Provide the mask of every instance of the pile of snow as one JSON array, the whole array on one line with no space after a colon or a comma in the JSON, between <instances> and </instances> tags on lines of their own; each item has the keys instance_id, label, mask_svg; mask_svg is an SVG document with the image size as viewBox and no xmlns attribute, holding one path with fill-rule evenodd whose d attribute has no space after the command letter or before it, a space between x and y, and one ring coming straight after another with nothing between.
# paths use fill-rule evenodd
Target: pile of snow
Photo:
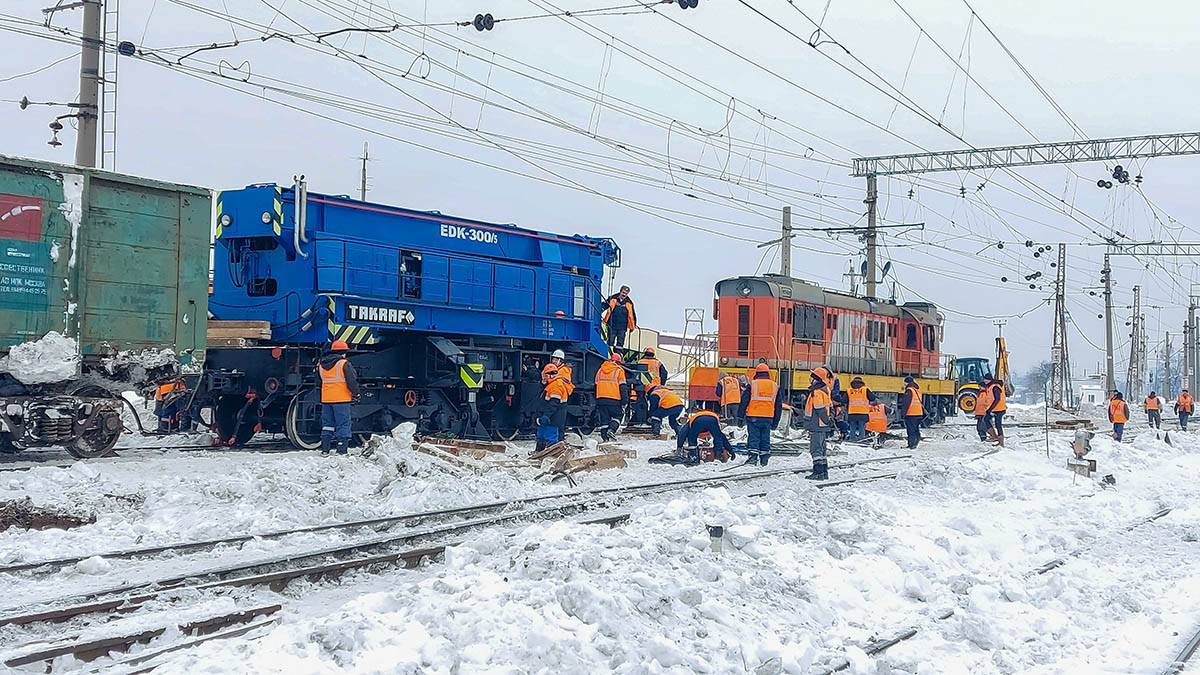
<instances>
[{"instance_id":1,"label":"pile of snow","mask_svg":"<svg viewBox=\"0 0 1200 675\"><path fill-rule=\"evenodd\" d=\"M23 384L36 384L60 382L74 378L79 373L80 357L78 343L74 338L66 337L55 331L51 331L39 340L20 344L11 348L8 356L0 359L0 371L7 372Z\"/></svg>"},{"instance_id":2,"label":"pile of snow","mask_svg":"<svg viewBox=\"0 0 1200 675\"><path fill-rule=\"evenodd\" d=\"M128 350L120 351L101 360L101 366L106 374L120 381L129 382L142 382L148 380L147 371L178 363L178 359L174 351L170 349L145 349L140 351Z\"/></svg>"}]
</instances>

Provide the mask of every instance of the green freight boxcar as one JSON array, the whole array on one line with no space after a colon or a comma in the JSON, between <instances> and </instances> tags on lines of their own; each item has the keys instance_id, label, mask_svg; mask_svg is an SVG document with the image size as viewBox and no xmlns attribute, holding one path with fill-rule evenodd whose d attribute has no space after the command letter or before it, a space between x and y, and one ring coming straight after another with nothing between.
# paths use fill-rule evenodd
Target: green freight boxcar
<instances>
[{"instance_id":1,"label":"green freight boxcar","mask_svg":"<svg viewBox=\"0 0 1200 675\"><path fill-rule=\"evenodd\" d=\"M96 368L104 357L123 351L171 348L183 362L202 363L206 332L211 204L211 193L207 189L82 168L0 155L0 353L53 331L76 340L83 372ZM20 385L10 379L0 383L0 446L60 445L87 454L110 449L117 436L98 433L80 450L78 422L69 433L64 422L46 423L44 432L39 430L36 408L17 414L11 393ZM90 403L87 412L71 411L77 417L105 418L94 387L83 393L68 382L27 385L19 394L22 406L53 398L61 408L66 397Z\"/></svg>"}]
</instances>

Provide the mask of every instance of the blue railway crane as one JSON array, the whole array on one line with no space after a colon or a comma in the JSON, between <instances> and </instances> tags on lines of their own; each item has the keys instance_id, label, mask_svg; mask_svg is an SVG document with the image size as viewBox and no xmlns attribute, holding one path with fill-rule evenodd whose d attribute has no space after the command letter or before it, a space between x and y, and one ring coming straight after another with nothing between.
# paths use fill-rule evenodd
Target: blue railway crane
<instances>
[{"instance_id":1,"label":"blue railway crane","mask_svg":"<svg viewBox=\"0 0 1200 675\"><path fill-rule=\"evenodd\" d=\"M589 378L608 351L600 332L604 268L620 266L620 250L612 239L569 236L308 192L302 178L293 186L259 184L217 194L211 314L216 321L264 321L270 324L271 341L248 348L210 348L196 407L213 407L215 426L228 442L244 442L258 429L285 433L299 447L315 447L319 433L319 391L314 364L335 338L347 341L363 391L352 421L356 433L385 432L404 421L413 421L425 433L452 432L466 437L507 436L530 424L538 403L540 366L554 349L564 349L579 386L568 410L577 423L587 422L595 399Z\"/></svg>"}]
</instances>

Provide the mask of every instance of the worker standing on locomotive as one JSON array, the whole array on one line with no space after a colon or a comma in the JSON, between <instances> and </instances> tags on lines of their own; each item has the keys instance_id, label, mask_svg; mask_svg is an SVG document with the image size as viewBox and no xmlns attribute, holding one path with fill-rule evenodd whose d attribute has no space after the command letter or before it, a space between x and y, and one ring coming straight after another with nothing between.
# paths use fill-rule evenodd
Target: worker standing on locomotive
<instances>
[{"instance_id":1,"label":"worker standing on locomotive","mask_svg":"<svg viewBox=\"0 0 1200 675\"><path fill-rule=\"evenodd\" d=\"M716 412L708 410L699 410L691 414L686 422L677 430L677 454L682 456L686 441L688 452L688 459L690 463L699 463L700 459L698 443L700 438L706 435L712 437L714 457L725 463L733 458L733 449L730 442L721 429L720 419Z\"/></svg>"},{"instance_id":2,"label":"worker standing on locomotive","mask_svg":"<svg viewBox=\"0 0 1200 675\"><path fill-rule=\"evenodd\" d=\"M1117 391L1113 395L1109 402L1108 415L1109 420L1113 425L1112 434L1115 441L1122 441L1123 429L1129 418L1129 410L1121 392Z\"/></svg>"},{"instance_id":3,"label":"worker standing on locomotive","mask_svg":"<svg viewBox=\"0 0 1200 675\"><path fill-rule=\"evenodd\" d=\"M322 412L321 455L329 455L332 445L340 456L347 454L351 433L351 403L359 397L359 389L354 368L347 358L348 344L342 340L336 340L332 344L329 352L322 357L319 363L318 370L321 382L321 394Z\"/></svg>"},{"instance_id":4,"label":"worker standing on locomotive","mask_svg":"<svg viewBox=\"0 0 1200 675\"><path fill-rule=\"evenodd\" d=\"M638 364L644 366L649 377L647 387L655 385L660 385L665 384L668 378L668 374L666 369L662 362L656 359L654 347L646 347L643 358L639 359Z\"/></svg>"},{"instance_id":5,"label":"worker standing on locomotive","mask_svg":"<svg viewBox=\"0 0 1200 675\"><path fill-rule=\"evenodd\" d=\"M908 449L916 449L921 439L920 426L924 418L924 412L921 392L919 387L911 376L905 376L905 390L900 399L899 406L900 410L904 411L904 418L907 435Z\"/></svg>"},{"instance_id":6,"label":"worker standing on locomotive","mask_svg":"<svg viewBox=\"0 0 1200 675\"><path fill-rule=\"evenodd\" d=\"M782 411L782 402L776 382L772 379L769 367L763 362L756 366L754 378L749 382L741 394L742 404L740 414L746 421L748 436L747 442L748 454L747 464L767 466L771 451L770 431L778 424Z\"/></svg>"},{"instance_id":7,"label":"worker standing on locomotive","mask_svg":"<svg viewBox=\"0 0 1200 675\"><path fill-rule=\"evenodd\" d=\"M741 423L738 413L740 407L742 386L736 377L726 372L721 372L716 385L715 393L721 408L721 414L727 424L732 424L740 427Z\"/></svg>"},{"instance_id":8,"label":"worker standing on locomotive","mask_svg":"<svg viewBox=\"0 0 1200 675\"><path fill-rule=\"evenodd\" d=\"M1183 388L1175 403L1174 409L1178 416L1181 428L1181 430L1186 431L1188 420L1192 414L1194 409L1194 400L1187 387Z\"/></svg>"},{"instance_id":9,"label":"worker standing on locomotive","mask_svg":"<svg viewBox=\"0 0 1200 675\"><path fill-rule=\"evenodd\" d=\"M1000 447L1004 446L1003 418L1006 411L1006 395L1003 381L993 377L990 385L991 393L989 406L987 410L990 425L995 431L996 441Z\"/></svg>"},{"instance_id":10,"label":"worker standing on locomotive","mask_svg":"<svg viewBox=\"0 0 1200 675\"><path fill-rule=\"evenodd\" d=\"M609 360L602 362L595 376L596 398L596 410L601 428L601 436L604 441L611 441L619 428L624 408L629 398L629 388L620 355L614 353Z\"/></svg>"},{"instance_id":11,"label":"worker standing on locomotive","mask_svg":"<svg viewBox=\"0 0 1200 675\"><path fill-rule=\"evenodd\" d=\"M1149 425L1156 429L1161 428L1161 410L1162 404L1155 391L1151 391L1144 401L1144 408L1147 414Z\"/></svg>"},{"instance_id":12,"label":"worker standing on locomotive","mask_svg":"<svg viewBox=\"0 0 1200 675\"><path fill-rule=\"evenodd\" d=\"M870 405L876 402L877 398L866 386L862 378L857 376L852 379L849 390L842 395L847 411L847 421L849 425L849 438L851 442L862 440L866 437L866 426L869 420L870 410Z\"/></svg>"},{"instance_id":13,"label":"worker standing on locomotive","mask_svg":"<svg viewBox=\"0 0 1200 675\"><path fill-rule=\"evenodd\" d=\"M606 330L606 342L611 347L624 347L627 333L636 330L636 317L633 302L629 297L630 286L623 285L618 292L606 300L602 322Z\"/></svg>"},{"instance_id":14,"label":"worker standing on locomotive","mask_svg":"<svg viewBox=\"0 0 1200 675\"><path fill-rule=\"evenodd\" d=\"M666 419L674 432L678 435L680 426L679 418L683 411L684 407L681 397L662 385L652 385L646 388L646 397L649 408L649 420L653 436L661 435L661 420Z\"/></svg>"},{"instance_id":15,"label":"worker standing on locomotive","mask_svg":"<svg viewBox=\"0 0 1200 675\"><path fill-rule=\"evenodd\" d=\"M805 412L810 438L810 453L813 465L812 471L806 478L812 480L828 480L828 470L826 441L833 428L832 408L833 404L828 387L820 375L814 370L810 376L810 385L806 401Z\"/></svg>"}]
</instances>

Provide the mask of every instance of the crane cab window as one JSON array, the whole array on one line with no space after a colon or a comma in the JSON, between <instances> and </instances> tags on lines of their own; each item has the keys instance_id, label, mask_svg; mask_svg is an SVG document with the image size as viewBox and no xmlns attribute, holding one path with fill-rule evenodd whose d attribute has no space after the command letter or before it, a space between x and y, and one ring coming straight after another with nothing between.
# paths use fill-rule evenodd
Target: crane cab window
<instances>
[{"instance_id":1,"label":"crane cab window","mask_svg":"<svg viewBox=\"0 0 1200 675\"><path fill-rule=\"evenodd\" d=\"M399 270L401 277L401 298L419 299L421 295L422 256L419 252L407 251L401 251L401 260Z\"/></svg>"}]
</instances>

